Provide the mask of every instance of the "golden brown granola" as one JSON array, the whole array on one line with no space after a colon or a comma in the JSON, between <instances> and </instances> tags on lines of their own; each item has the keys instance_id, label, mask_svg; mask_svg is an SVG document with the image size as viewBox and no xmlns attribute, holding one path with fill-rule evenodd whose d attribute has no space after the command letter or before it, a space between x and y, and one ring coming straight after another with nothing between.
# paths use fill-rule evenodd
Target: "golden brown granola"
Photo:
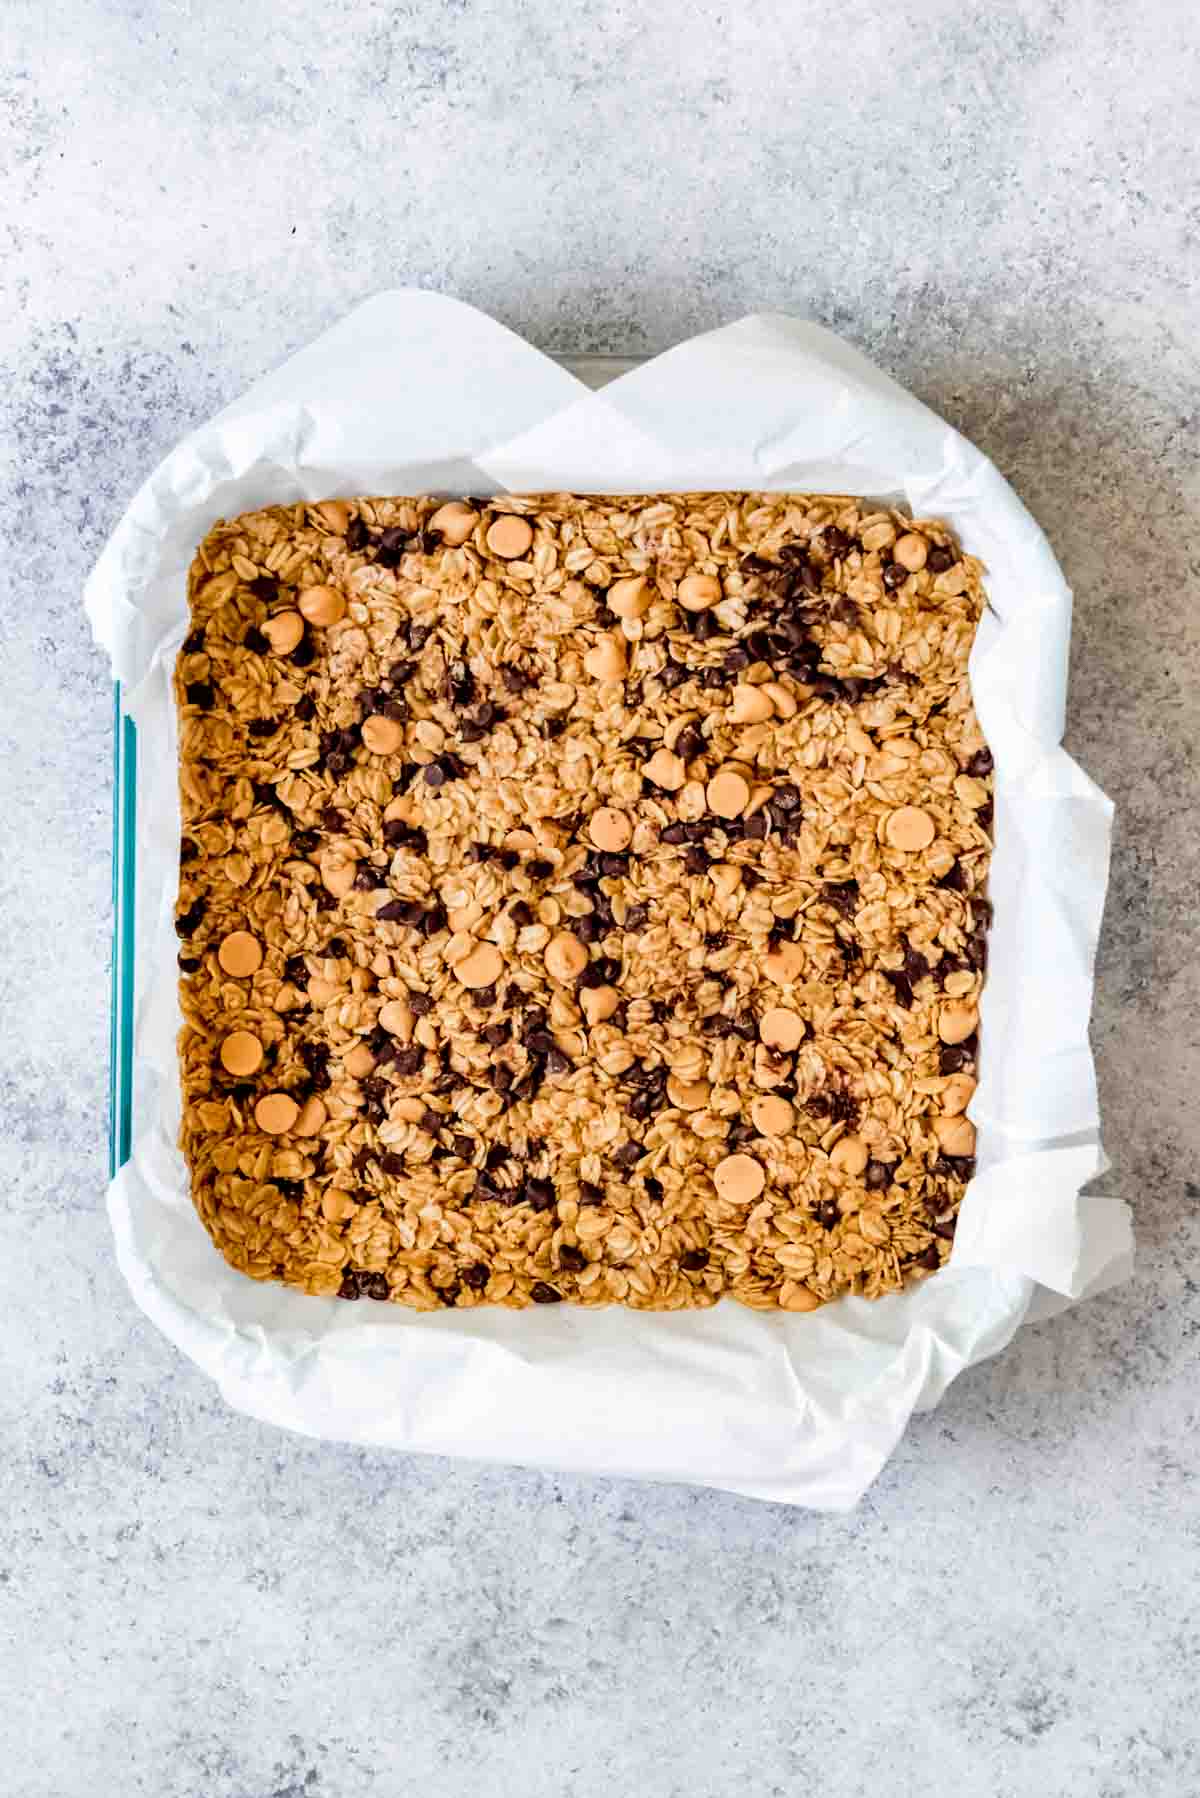
<instances>
[{"instance_id":1,"label":"golden brown granola","mask_svg":"<svg viewBox=\"0 0 1200 1798\"><path fill-rule=\"evenodd\" d=\"M268 508L213 527L190 571L191 630L176 667L180 717L183 1144L199 1214L234 1267L317 1294L387 1298L422 1308L557 1301L676 1308L733 1299L801 1312L848 1291L876 1297L944 1260L975 1147L970 1121L986 927L992 764L972 710L966 663L984 601L980 567L942 527L840 497L722 493L675 496L365 499Z\"/></svg>"}]
</instances>

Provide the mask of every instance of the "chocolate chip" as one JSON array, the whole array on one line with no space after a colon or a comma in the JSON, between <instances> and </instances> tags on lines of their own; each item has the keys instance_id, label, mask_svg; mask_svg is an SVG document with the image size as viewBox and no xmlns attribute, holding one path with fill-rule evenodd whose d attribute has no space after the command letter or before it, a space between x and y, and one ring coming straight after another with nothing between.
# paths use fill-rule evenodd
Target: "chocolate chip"
<instances>
[{"instance_id":1,"label":"chocolate chip","mask_svg":"<svg viewBox=\"0 0 1200 1798\"><path fill-rule=\"evenodd\" d=\"M344 1271L338 1293L338 1297L345 1300L358 1300L360 1296L358 1277L353 1270L348 1269Z\"/></svg>"},{"instance_id":2,"label":"chocolate chip","mask_svg":"<svg viewBox=\"0 0 1200 1798\"><path fill-rule=\"evenodd\" d=\"M968 891L961 863L956 860L947 873L939 878L936 883L938 887L962 893Z\"/></svg>"},{"instance_id":3,"label":"chocolate chip","mask_svg":"<svg viewBox=\"0 0 1200 1798\"><path fill-rule=\"evenodd\" d=\"M375 542L375 558L378 564L386 568L396 568L410 541L410 534L400 527L389 527L381 532Z\"/></svg>"},{"instance_id":4,"label":"chocolate chip","mask_svg":"<svg viewBox=\"0 0 1200 1798\"><path fill-rule=\"evenodd\" d=\"M581 1180L580 1184L579 1203L583 1205L601 1205L604 1201L604 1189L597 1183Z\"/></svg>"},{"instance_id":5,"label":"chocolate chip","mask_svg":"<svg viewBox=\"0 0 1200 1798\"><path fill-rule=\"evenodd\" d=\"M315 646L307 633L292 652L288 658L291 665L300 668L311 666L315 659L316 653Z\"/></svg>"},{"instance_id":6,"label":"chocolate chip","mask_svg":"<svg viewBox=\"0 0 1200 1798\"><path fill-rule=\"evenodd\" d=\"M205 647L205 633L203 629L199 629L190 633L186 638L183 644L181 653L187 654L200 653Z\"/></svg>"},{"instance_id":7,"label":"chocolate chip","mask_svg":"<svg viewBox=\"0 0 1200 1798\"><path fill-rule=\"evenodd\" d=\"M694 875L702 875L707 871L710 864L710 859L706 851L699 844L690 844L686 849L684 855L684 862L688 872Z\"/></svg>"},{"instance_id":8,"label":"chocolate chip","mask_svg":"<svg viewBox=\"0 0 1200 1798\"><path fill-rule=\"evenodd\" d=\"M185 685L185 697L188 704L203 710L211 709L215 701L215 694L213 686L210 682L193 682Z\"/></svg>"},{"instance_id":9,"label":"chocolate chip","mask_svg":"<svg viewBox=\"0 0 1200 1798\"><path fill-rule=\"evenodd\" d=\"M956 558L951 550L941 546L935 546L929 550L926 562L927 567L933 574L939 574L948 570L953 566Z\"/></svg>"},{"instance_id":10,"label":"chocolate chip","mask_svg":"<svg viewBox=\"0 0 1200 1798\"><path fill-rule=\"evenodd\" d=\"M562 1302L562 1294L549 1284L539 1281L532 1286L530 1295L533 1301L538 1304L550 1304Z\"/></svg>"},{"instance_id":11,"label":"chocolate chip","mask_svg":"<svg viewBox=\"0 0 1200 1798\"><path fill-rule=\"evenodd\" d=\"M723 666L725 672L730 674L739 672L751 664L751 656L749 651L743 644L736 644L725 654Z\"/></svg>"},{"instance_id":12,"label":"chocolate chip","mask_svg":"<svg viewBox=\"0 0 1200 1798\"><path fill-rule=\"evenodd\" d=\"M768 829L768 820L760 813L759 813L743 821L742 835L748 841L762 840L766 837Z\"/></svg>"},{"instance_id":13,"label":"chocolate chip","mask_svg":"<svg viewBox=\"0 0 1200 1798\"><path fill-rule=\"evenodd\" d=\"M301 722L310 722L315 715L316 707L315 699L310 695L304 694L294 707L294 714Z\"/></svg>"},{"instance_id":14,"label":"chocolate chip","mask_svg":"<svg viewBox=\"0 0 1200 1798\"><path fill-rule=\"evenodd\" d=\"M828 555L834 558L844 558L852 547L853 540L837 526L826 526L822 533L823 546Z\"/></svg>"},{"instance_id":15,"label":"chocolate chip","mask_svg":"<svg viewBox=\"0 0 1200 1798\"><path fill-rule=\"evenodd\" d=\"M978 779L984 779L994 771L994 759L990 749L985 747L973 755L966 764L965 771L969 776Z\"/></svg>"},{"instance_id":16,"label":"chocolate chip","mask_svg":"<svg viewBox=\"0 0 1200 1798\"><path fill-rule=\"evenodd\" d=\"M490 1277L488 1267L482 1263L476 1263L463 1270L461 1274L461 1278L464 1285L473 1290L480 1291L486 1286Z\"/></svg>"},{"instance_id":17,"label":"chocolate chip","mask_svg":"<svg viewBox=\"0 0 1200 1798\"><path fill-rule=\"evenodd\" d=\"M413 903L403 900L392 900L378 909L375 914L376 920L381 921L414 924L417 920L411 916L414 909Z\"/></svg>"},{"instance_id":18,"label":"chocolate chip","mask_svg":"<svg viewBox=\"0 0 1200 1798\"><path fill-rule=\"evenodd\" d=\"M531 878L538 880L548 879L555 871L552 863L540 858L536 858L527 863L527 871Z\"/></svg>"},{"instance_id":19,"label":"chocolate chip","mask_svg":"<svg viewBox=\"0 0 1200 1798\"><path fill-rule=\"evenodd\" d=\"M558 739L564 734L567 728L567 718L559 716L544 721L541 727L543 734L550 739Z\"/></svg>"},{"instance_id":20,"label":"chocolate chip","mask_svg":"<svg viewBox=\"0 0 1200 1798\"><path fill-rule=\"evenodd\" d=\"M417 1017L426 1015L432 1011L434 1002L429 994L422 992L409 992L407 996L407 1002L412 1013Z\"/></svg>"},{"instance_id":21,"label":"chocolate chip","mask_svg":"<svg viewBox=\"0 0 1200 1798\"><path fill-rule=\"evenodd\" d=\"M686 1251L680 1256L679 1265L684 1271L693 1272L699 1272L708 1266L710 1258L709 1253L706 1249L700 1248Z\"/></svg>"},{"instance_id":22,"label":"chocolate chip","mask_svg":"<svg viewBox=\"0 0 1200 1798\"><path fill-rule=\"evenodd\" d=\"M691 636L698 642L707 642L719 633L720 627L717 620L707 611L686 613L682 621Z\"/></svg>"},{"instance_id":23,"label":"chocolate chip","mask_svg":"<svg viewBox=\"0 0 1200 1798\"><path fill-rule=\"evenodd\" d=\"M561 1075L571 1071L572 1064L569 1059L559 1048L555 1047L547 1054L546 1061L547 1072L553 1075Z\"/></svg>"},{"instance_id":24,"label":"chocolate chip","mask_svg":"<svg viewBox=\"0 0 1200 1798\"><path fill-rule=\"evenodd\" d=\"M344 536L346 548L355 554L365 548L369 540L369 534L364 520L358 516L354 516L348 522Z\"/></svg>"},{"instance_id":25,"label":"chocolate chip","mask_svg":"<svg viewBox=\"0 0 1200 1798\"><path fill-rule=\"evenodd\" d=\"M341 937L335 936L328 941L324 952L326 956L339 958L346 957L349 953L347 945Z\"/></svg>"},{"instance_id":26,"label":"chocolate chip","mask_svg":"<svg viewBox=\"0 0 1200 1798\"><path fill-rule=\"evenodd\" d=\"M518 929L524 928L534 923L535 915L530 907L524 900L518 899L511 905L509 913L510 917Z\"/></svg>"},{"instance_id":27,"label":"chocolate chip","mask_svg":"<svg viewBox=\"0 0 1200 1798\"><path fill-rule=\"evenodd\" d=\"M469 1161L473 1158L475 1146L473 1139L469 1135L462 1133L455 1133L452 1138L452 1145L455 1153L464 1160Z\"/></svg>"},{"instance_id":28,"label":"chocolate chip","mask_svg":"<svg viewBox=\"0 0 1200 1798\"><path fill-rule=\"evenodd\" d=\"M175 928L178 936L182 938L192 935L202 923L207 911L207 900L199 896L190 907L176 917Z\"/></svg>"},{"instance_id":29,"label":"chocolate chip","mask_svg":"<svg viewBox=\"0 0 1200 1798\"><path fill-rule=\"evenodd\" d=\"M371 1272L369 1273L360 1273L358 1277L360 1293L373 1300L384 1301L390 1298L388 1281L385 1272Z\"/></svg>"},{"instance_id":30,"label":"chocolate chip","mask_svg":"<svg viewBox=\"0 0 1200 1798\"><path fill-rule=\"evenodd\" d=\"M420 1071L424 1060L424 1050L419 1046L398 1048L394 1053L392 1060L398 1074L402 1077L411 1077Z\"/></svg>"},{"instance_id":31,"label":"chocolate chip","mask_svg":"<svg viewBox=\"0 0 1200 1798\"><path fill-rule=\"evenodd\" d=\"M493 1047L499 1047L509 1040L510 1031L508 1024L501 1022L497 1022L486 1027L481 1034L484 1041Z\"/></svg>"},{"instance_id":32,"label":"chocolate chip","mask_svg":"<svg viewBox=\"0 0 1200 1798\"><path fill-rule=\"evenodd\" d=\"M929 973L930 965L926 957L916 949L911 943L906 941L905 946L903 970L910 983L914 984Z\"/></svg>"},{"instance_id":33,"label":"chocolate chip","mask_svg":"<svg viewBox=\"0 0 1200 1798\"><path fill-rule=\"evenodd\" d=\"M885 565L883 572L883 582L886 589L895 590L904 584L908 577L908 572L900 563L892 562Z\"/></svg>"},{"instance_id":34,"label":"chocolate chip","mask_svg":"<svg viewBox=\"0 0 1200 1798\"><path fill-rule=\"evenodd\" d=\"M531 1177L526 1179L522 1188L522 1197L537 1212L545 1212L556 1204L556 1193L553 1184L549 1179L541 1177Z\"/></svg>"},{"instance_id":35,"label":"chocolate chip","mask_svg":"<svg viewBox=\"0 0 1200 1798\"><path fill-rule=\"evenodd\" d=\"M560 1265L565 1271L577 1273L584 1271L588 1264L586 1256L575 1246L563 1244L559 1251L559 1259Z\"/></svg>"},{"instance_id":36,"label":"chocolate chip","mask_svg":"<svg viewBox=\"0 0 1200 1798\"><path fill-rule=\"evenodd\" d=\"M891 1164L871 1158L867 1164L864 1176L864 1182L867 1189L873 1191L883 1191L891 1184L893 1171Z\"/></svg>"},{"instance_id":37,"label":"chocolate chip","mask_svg":"<svg viewBox=\"0 0 1200 1798\"><path fill-rule=\"evenodd\" d=\"M666 690L670 691L685 683L690 677L690 670L682 663L669 659L658 675L658 679Z\"/></svg>"},{"instance_id":38,"label":"chocolate chip","mask_svg":"<svg viewBox=\"0 0 1200 1798\"><path fill-rule=\"evenodd\" d=\"M815 1215L817 1220L825 1230L832 1230L840 1220L841 1215L835 1201L827 1200L819 1203L815 1209Z\"/></svg>"},{"instance_id":39,"label":"chocolate chip","mask_svg":"<svg viewBox=\"0 0 1200 1798\"><path fill-rule=\"evenodd\" d=\"M911 1009L914 1001L914 996L911 983L907 975L901 970L880 969L881 972L893 988L898 1003L906 1009Z\"/></svg>"},{"instance_id":40,"label":"chocolate chip","mask_svg":"<svg viewBox=\"0 0 1200 1798\"><path fill-rule=\"evenodd\" d=\"M448 776L445 768L440 760L434 760L425 768L424 775L425 782L432 788L437 789L441 787L446 783Z\"/></svg>"},{"instance_id":41,"label":"chocolate chip","mask_svg":"<svg viewBox=\"0 0 1200 1798\"><path fill-rule=\"evenodd\" d=\"M508 691L516 695L520 695L536 683L536 675L513 664L507 664L501 668L501 679L504 686Z\"/></svg>"},{"instance_id":42,"label":"chocolate chip","mask_svg":"<svg viewBox=\"0 0 1200 1798\"><path fill-rule=\"evenodd\" d=\"M407 1171L407 1163L405 1157L399 1153L388 1151L380 1155L379 1162L381 1169L385 1174L395 1177L401 1176Z\"/></svg>"},{"instance_id":43,"label":"chocolate chip","mask_svg":"<svg viewBox=\"0 0 1200 1798\"><path fill-rule=\"evenodd\" d=\"M642 1155L642 1149L636 1142L628 1141L614 1150L611 1157L614 1163L623 1170L629 1170L636 1166Z\"/></svg>"},{"instance_id":44,"label":"chocolate chip","mask_svg":"<svg viewBox=\"0 0 1200 1798\"><path fill-rule=\"evenodd\" d=\"M675 740L674 752L686 763L696 759L704 753L706 746L705 740L699 729L693 725L688 725L681 730Z\"/></svg>"},{"instance_id":45,"label":"chocolate chip","mask_svg":"<svg viewBox=\"0 0 1200 1798\"><path fill-rule=\"evenodd\" d=\"M275 603L279 596L279 583L270 576L260 575L253 578L248 584L248 590L257 599L266 604Z\"/></svg>"},{"instance_id":46,"label":"chocolate chip","mask_svg":"<svg viewBox=\"0 0 1200 1798\"><path fill-rule=\"evenodd\" d=\"M179 969L185 973L192 973L198 970L202 965L202 959L181 953L177 957Z\"/></svg>"},{"instance_id":47,"label":"chocolate chip","mask_svg":"<svg viewBox=\"0 0 1200 1798\"><path fill-rule=\"evenodd\" d=\"M501 1063L491 1069L489 1077L493 1089L502 1094L506 1092L513 1083L513 1071Z\"/></svg>"}]
</instances>

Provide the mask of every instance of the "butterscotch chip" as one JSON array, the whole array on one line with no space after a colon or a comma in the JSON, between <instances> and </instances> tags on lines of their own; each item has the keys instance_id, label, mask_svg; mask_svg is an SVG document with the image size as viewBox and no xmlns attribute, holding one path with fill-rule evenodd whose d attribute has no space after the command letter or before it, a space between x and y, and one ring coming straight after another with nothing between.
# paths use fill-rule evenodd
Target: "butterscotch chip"
<instances>
[{"instance_id":1,"label":"butterscotch chip","mask_svg":"<svg viewBox=\"0 0 1200 1798\"><path fill-rule=\"evenodd\" d=\"M953 1157L971 1157L975 1154L976 1134L974 1125L964 1116L940 1116L933 1119L933 1128L943 1154Z\"/></svg>"},{"instance_id":2,"label":"butterscotch chip","mask_svg":"<svg viewBox=\"0 0 1200 1798\"><path fill-rule=\"evenodd\" d=\"M649 610L654 598L646 577L639 575L617 580L609 589L606 598L609 609L621 618L640 618Z\"/></svg>"},{"instance_id":3,"label":"butterscotch chip","mask_svg":"<svg viewBox=\"0 0 1200 1798\"><path fill-rule=\"evenodd\" d=\"M763 969L768 978L777 984L784 985L797 981L803 973L806 957L803 945L795 942L783 942L768 951L763 960Z\"/></svg>"},{"instance_id":4,"label":"butterscotch chip","mask_svg":"<svg viewBox=\"0 0 1200 1798\"><path fill-rule=\"evenodd\" d=\"M218 961L224 972L235 978L248 978L254 975L262 965L263 955L261 946L257 938L243 930L236 930L229 933L222 941L218 949Z\"/></svg>"},{"instance_id":5,"label":"butterscotch chip","mask_svg":"<svg viewBox=\"0 0 1200 1798\"><path fill-rule=\"evenodd\" d=\"M925 539L918 534L909 532L902 535L896 540L892 550L893 560L909 573L918 572L925 566L928 554L928 545Z\"/></svg>"},{"instance_id":6,"label":"butterscotch chip","mask_svg":"<svg viewBox=\"0 0 1200 1798\"><path fill-rule=\"evenodd\" d=\"M805 1038L806 1026L804 1019L796 1012L784 1007L772 1007L763 1013L759 1021L759 1031L761 1039L769 1047L789 1052L798 1048Z\"/></svg>"},{"instance_id":7,"label":"butterscotch chip","mask_svg":"<svg viewBox=\"0 0 1200 1798\"><path fill-rule=\"evenodd\" d=\"M943 1005L938 1018L937 1029L940 1040L948 1045L955 1045L966 1041L977 1029L979 1018L978 1010L974 1003L951 1001Z\"/></svg>"},{"instance_id":8,"label":"butterscotch chip","mask_svg":"<svg viewBox=\"0 0 1200 1798\"><path fill-rule=\"evenodd\" d=\"M644 765L643 775L662 790L674 792L682 788L686 780L686 766L680 757L669 749L663 748L654 752Z\"/></svg>"},{"instance_id":9,"label":"butterscotch chip","mask_svg":"<svg viewBox=\"0 0 1200 1798\"><path fill-rule=\"evenodd\" d=\"M592 813L588 825L589 835L593 844L602 851L616 853L623 851L632 840L633 826L627 814L612 807L602 806Z\"/></svg>"},{"instance_id":10,"label":"butterscotch chip","mask_svg":"<svg viewBox=\"0 0 1200 1798\"><path fill-rule=\"evenodd\" d=\"M328 1115L325 1105L316 1095L312 1095L304 1103L291 1128L296 1135L312 1137L319 1134L326 1124Z\"/></svg>"},{"instance_id":11,"label":"butterscotch chip","mask_svg":"<svg viewBox=\"0 0 1200 1798\"><path fill-rule=\"evenodd\" d=\"M545 968L552 979L565 983L574 980L588 964L588 951L582 942L570 932L562 931L555 934L547 944L544 955Z\"/></svg>"},{"instance_id":12,"label":"butterscotch chip","mask_svg":"<svg viewBox=\"0 0 1200 1798\"><path fill-rule=\"evenodd\" d=\"M304 635L305 623L299 612L289 609L277 613L263 622L262 631L276 655L287 655L297 648Z\"/></svg>"},{"instance_id":13,"label":"butterscotch chip","mask_svg":"<svg viewBox=\"0 0 1200 1798\"><path fill-rule=\"evenodd\" d=\"M336 624L344 617L346 609L345 598L339 590L330 586L316 586L301 590L298 602L300 611L304 619L315 626L326 628Z\"/></svg>"},{"instance_id":14,"label":"butterscotch chip","mask_svg":"<svg viewBox=\"0 0 1200 1798\"><path fill-rule=\"evenodd\" d=\"M865 1172L870 1156L867 1144L855 1135L845 1135L837 1141L830 1152L830 1161L833 1166L854 1177L858 1177Z\"/></svg>"},{"instance_id":15,"label":"butterscotch chip","mask_svg":"<svg viewBox=\"0 0 1200 1798\"><path fill-rule=\"evenodd\" d=\"M984 603L979 566L940 525L840 495L517 495L520 557L505 557L484 540L499 513L461 498L367 496L269 508L213 525L189 575L191 627L177 664L183 849L180 872L182 1144L200 1217L235 1268L309 1292L419 1307L612 1303L665 1310L731 1301L798 1314L851 1291L871 1299L902 1285L940 1263L975 1153L965 1114L984 1053L974 1035L984 963L994 765L970 702L968 655ZM217 965L218 946L241 931L256 945L254 983ZM332 630L311 595L324 583L345 610ZM239 1069L238 1031L260 1044L253 1074ZM916 812L925 851L897 849Z\"/></svg>"},{"instance_id":16,"label":"butterscotch chip","mask_svg":"<svg viewBox=\"0 0 1200 1798\"><path fill-rule=\"evenodd\" d=\"M272 1135L283 1134L293 1129L301 1109L287 1093L276 1092L265 1096L258 1101L254 1111L255 1120L261 1130Z\"/></svg>"},{"instance_id":17,"label":"butterscotch chip","mask_svg":"<svg viewBox=\"0 0 1200 1798\"><path fill-rule=\"evenodd\" d=\"M723 596L721 582L714 576L702 574L690 574L679 583L677 594L679 604L688 611L702 611L719 603Z\"/></svg>"},{"instance_id":18,"label":"butterscotch chip","mask_svg":"<svg viewBox=\"0 0 1200 1798\"><path fill-rule=\"evenodd\" d=\"M368 1045L364 1042L358 1042L343 1058L343 1065L346 1071L352 1078L361 1079L371 1075L375 1065L375 1057Z\"/></svg>"},{"instance_id":19,"label":"butterscotch chip","mask_svg":"<svg viewBox=\"0 0 1200 1798\"><path fill-rule=\"evenodd\" d=\"M404 728L398 721L380 715L372 714L362 724L361 733L364 744L374 754L385 755L397 753L404 745Z\"/></svg>"},{"instance_id":20,"label":"butterscotch chip","mask_svg":"<svg viewBox=\"0 0 1200 1798\"><path fill-rule=\"evenodd\" d=\"M914 806L905 806L893 811L888 818L885 828L885 835L891 846L906 852L918 852L926 848L933 842L936 832L933 820L925 810Z\"/></svg>"},{"instance_id":21,"label":"butterscotch chip","mask_svg":"<svg viewBox=\"0 0 1200 1798\"><path fill-rule=\"evenodd\" d=\"M263 1062L263 1047L259 1039L249 1031L237 1030L226 1037L221 1048L220 1057L222 1064L229 1073L242 1078L252 1075Z\"/></svg>"},{"instance_id":22,"label":"butterscotch chip","mask_svg":"<svg viewBox=\"0 0 1200 1798\"><path fill-rule=\"evenodd\" d=\"M458 548L470 538L478 522L478 514L474 509L458 501L451 501L442 505L433 513L428 522L429 529L440 534L445 544Z\"/></svg>"},{"instance_id":23,"label":"butterscotch chip","mask_svg":"<svg viewBox=\"0 0 1200 1798\"><path fill-rule=\"evenodd\" d=\"M755 1099L751 1106L751 1119L755 1127L762 1135L771 1137L787 1135L793 1128L795 1120L795 1112L789 1101L779 1095L765 1094Z\"/></svg>"},{"instance_id":24,"label":"butterscotch chip","mask_svg":"<svg viewBox=\"0 0 1200 1798\"><path fill-rule=\"evenodd\" d=\"M533 541L533 529L526 518L513 514L502 514L493 521L486 534L487 547L496 557L507 560L517 559L525 555Z\"/></svg>"},{"instance_id":25,"label":"butterscotch chip","mask_svg":"<svg viewBox=\"0 0 1200 1798\"><path fill-rule=\"evenodd\" d=\"M744 777L734 769L724 767L713 776L706 787L706 798L709 809L718 816L729 819L740 816L749 802L751 794L750 786Z\"/></svg>"},{"instance_id":26,"label":"butterscotch chip","mask_svg":"<svg viewBox=\"0 0 1200 1798\"><path fill-rule=\"evenodd\" d=\"M473 989L485 988L494 984L503 970L503 958L500 952L493 944L482 942L454 965L453 971L456 977L463 985Z\"/></svg>"},{"instance_id":27,"label":"butterscotch chip","mask_svg":"<svg viewBox=\"0 0 1200 1798\"><path fill-rule=\"evenodd\" d=\"M765 1170L755 1158L736 1152L720 1161L713 1172L713 1181L720 1199L737 1204L747 1204L757 1198L765 1185Z\"/></svg>"}]
</instances>

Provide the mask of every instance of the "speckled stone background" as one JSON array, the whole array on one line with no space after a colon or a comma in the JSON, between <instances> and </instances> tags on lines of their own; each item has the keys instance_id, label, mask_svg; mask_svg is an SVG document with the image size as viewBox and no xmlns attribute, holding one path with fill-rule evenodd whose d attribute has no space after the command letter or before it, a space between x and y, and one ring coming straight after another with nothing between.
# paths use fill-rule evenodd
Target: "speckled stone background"
<instances>
[{"instance_id":1,"label":"speckled stone background","mask_svg":"<svg viewBox=\"0 0 1200 1798\"><path fill-rule=\"evenodd\" d=\"M5 1242L0 1261L0 1787L8 1798L344 1798L520 1792L524 1798L782 1798L817 1789L830 1798L1188 1798L1200 1789L1200 1447L1197 1440L1200 702L1200 282L1200 22L1181 0L801 0L406 1L6 0L0 11L0 482L0 878ZM109 683L78 609L83 577L135 486L180 435L371 291L410 282L461 294L550 349L651 350L757 307L790 309L838 328L977 440L1008 474L1050 534L1078 596L1069 746L1118 800L1120 822L1095 1029L1113 1177L1137 1208L1142 1259L1130 1285L1022 1338L921 1421L855 1516L833 1519L702 1493L404 1459L292 1439L238 1417L135 1311L114 1267L104 1214L109 896Z\"/></svg>"}]
</instances>

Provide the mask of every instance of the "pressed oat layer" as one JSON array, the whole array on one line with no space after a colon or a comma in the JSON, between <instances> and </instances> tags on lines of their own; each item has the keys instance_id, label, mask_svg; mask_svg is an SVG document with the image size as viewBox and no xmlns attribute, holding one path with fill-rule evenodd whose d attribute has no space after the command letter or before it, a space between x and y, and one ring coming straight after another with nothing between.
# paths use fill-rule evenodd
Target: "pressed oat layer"
<instances>
[{"instance_id":1,"label":"pressed oat layer","mask_svg":"<svg viewBox=\"0 0 1200 1798\"><path fill-rule=\"evenodd\" d=\"M966 663L983 604L980 567L943 528L832 496L720 494L623 498L373 499L267 509L212 528L190 571L191 629L176 668L181 727L182 1136L196 1207L234 1267L317 1294L391 1299L420 1308L575 1301L679 1309L720 1299L803 1312L847 1292L879 1296L944 1260L972 1160L977 1011L986 948L991 762L972 709Z\"/></svg>"}]
</instances>

